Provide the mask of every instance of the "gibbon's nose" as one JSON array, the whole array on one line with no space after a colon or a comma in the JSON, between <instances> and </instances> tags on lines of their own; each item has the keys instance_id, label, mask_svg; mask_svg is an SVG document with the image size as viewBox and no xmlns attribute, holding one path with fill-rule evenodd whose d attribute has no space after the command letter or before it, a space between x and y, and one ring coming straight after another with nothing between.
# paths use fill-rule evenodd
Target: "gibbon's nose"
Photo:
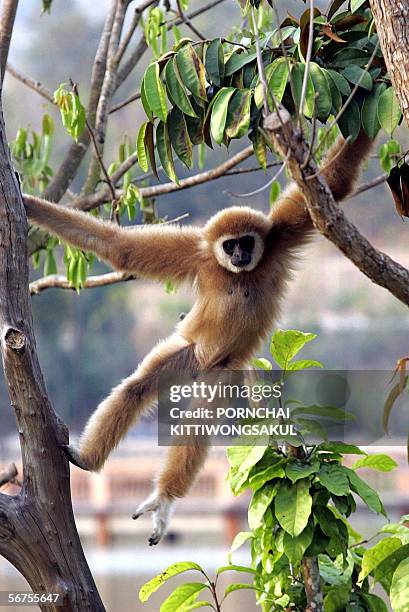
<instances>
[{"instance_id":1,"label":"gibbon's nose","mask_svg":"<svg viewBox=\"0 0 409 612\"><path fill-rule=\"evenodd\" d=\"M244 267L250 263L251 259L251 255L247 252L240 249L236 247L232 256L231 259L232 264L236 267Z\"/></svg>"}]
</instances>

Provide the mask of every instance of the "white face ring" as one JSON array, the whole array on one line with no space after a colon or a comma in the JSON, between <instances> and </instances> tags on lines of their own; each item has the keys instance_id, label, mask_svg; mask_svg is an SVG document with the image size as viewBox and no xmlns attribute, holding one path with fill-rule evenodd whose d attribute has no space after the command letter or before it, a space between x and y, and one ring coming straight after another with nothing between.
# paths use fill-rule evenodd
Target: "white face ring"
<instances>
[{"instance_id":1,"label":"white face ring","mask_svg":"<svg viewBox=\"0 0 409 612\"><path fill-rule=\"evenodd\" d=\"M216 258L219 264L226 269L234 273L239 273L243 271L252 271L258 264L263 254L264 248L264 244L262 239L258 233L254 232L247 232L244 234L226 234L217 239L214 243L213 250ZM234 266L231 262L231 257L223 250L223 243L227 240L239 238L244 235L253 237L255 242L250 263L248 265L241 267Z\"/></svg>"}]
</instances>

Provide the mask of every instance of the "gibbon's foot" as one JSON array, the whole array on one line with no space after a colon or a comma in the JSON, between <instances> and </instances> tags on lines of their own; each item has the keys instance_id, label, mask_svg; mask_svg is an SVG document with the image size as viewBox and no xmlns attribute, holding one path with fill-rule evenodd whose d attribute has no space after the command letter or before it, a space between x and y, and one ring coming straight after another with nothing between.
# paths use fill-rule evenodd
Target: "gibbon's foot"
<instances>
[{"instance_id":1,"label":"gibbon's foot","mask_svg":"<svg viewBox=\"0 0 409 612\"><path fill-rule=\"evenodd\" d=\"M162 496L155 492L151 496L144 501L136 510L132 517L133 519L137 519L144 514L148 512L152 512L152 517L154 529L148 541L150 546L158 544L164 535L169 521L174 502L171 500Z\"/></svg>"},{"instance_id":2,"label":"gibbon's foot","mask_svg":"<svg viewBox=\"0 0 409 612\"><path fill-rule=\"evenodd\" d=\"M92 470L91 469L87 462L84 460L82 458L79 451L75 447L71 445L65 445L62 447L67 456L69 461L73 464L82 469L88 471Z\"/></svg>"}]
</instances>

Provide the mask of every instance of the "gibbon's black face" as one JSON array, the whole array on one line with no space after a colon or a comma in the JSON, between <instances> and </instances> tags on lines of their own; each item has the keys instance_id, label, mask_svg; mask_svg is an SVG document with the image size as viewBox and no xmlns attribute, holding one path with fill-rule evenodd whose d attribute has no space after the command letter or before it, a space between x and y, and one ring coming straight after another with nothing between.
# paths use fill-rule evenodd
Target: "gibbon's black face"
<instances>
[{"instance_id":1,"label":"gibbon's black face","mask_svg":"<svg viewBox=\"0 0 409 612\"><path fill-rule=\"evenodd\" d=\"M233 266L238 268L242 268L247 266L251 263L253 250L255 245L255 238L250 235L246 235L236 238L230 238L223 241L222 246L225 253L230 257L230 261Z\"/></svg>"}]
</instances>

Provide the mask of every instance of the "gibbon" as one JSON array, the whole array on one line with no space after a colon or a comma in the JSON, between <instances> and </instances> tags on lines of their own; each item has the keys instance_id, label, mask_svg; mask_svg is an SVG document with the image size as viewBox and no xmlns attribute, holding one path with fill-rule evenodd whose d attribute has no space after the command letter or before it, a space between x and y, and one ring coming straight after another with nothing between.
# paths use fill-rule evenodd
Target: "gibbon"
<instances>
[{"instance_id":1,"label":"gibbon","mask_svg":"<svg viewBox=\"0 0 409 612\"><path fill-rule=\"evenodd\" d=\"M119 271L128 272L138 277L160 281L188 282L195 286L197 298L189 314L179 323L173 335L159 343L143 360L134 373L120 383L92 414L81 436L79 450L70 445L65 449L72 463L86 470L99 470L109 455L136 420L156 398L158 375L168 372L192 372L214 368L243 369L267 335L278 315L280 303L298 251L311 237L313 228L302 194L293 184L287 189L268 215L247 207L236 206L222 210L210 219L204 227L189 227L150 225L137 228L122 228L112 223L99 220L87 214L42 201L32 196L25 196L25 205L30 221L78 248L92 252ZM152 495L135 511L134 518L152 511L154 529L148 544L157 544L164 535L174 500L185 496L206 457L206 446L195 443L188 446L171 446ZM347 145L342 138L330 149L322 172L336 200L340 201L350 194L362 163L371 149L371 140L362 132L355 142Z\"/></svg>"}]
</instances>

